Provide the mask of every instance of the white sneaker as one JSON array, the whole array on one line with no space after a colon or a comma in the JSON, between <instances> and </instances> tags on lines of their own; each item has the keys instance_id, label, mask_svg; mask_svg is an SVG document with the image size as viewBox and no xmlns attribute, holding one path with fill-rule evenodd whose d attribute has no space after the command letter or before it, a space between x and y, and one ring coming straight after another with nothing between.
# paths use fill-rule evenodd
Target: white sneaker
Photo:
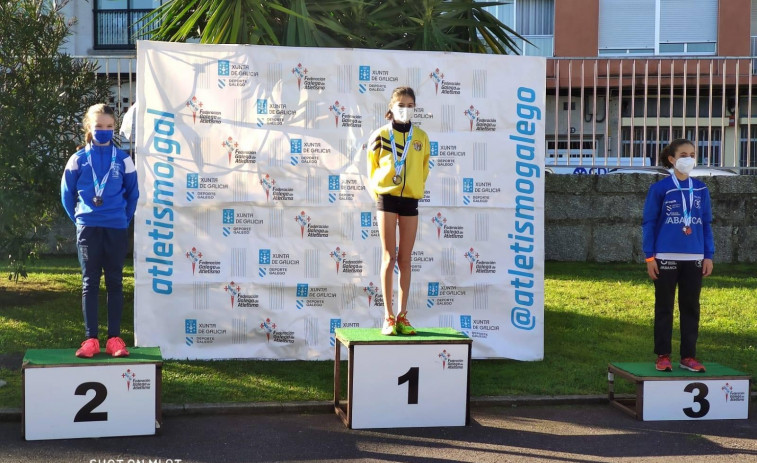
<instances>
[{"instance_id":1,"label":"white sneaker","mask_svg":"<svg viewBox=\"0 0 757 463\"><path fill-rule=\"evenodd\" d=\"M397 335L395 319L393 316L390 316L385 319L381 332L382 335Z\"/></svg>"}]
</instances>

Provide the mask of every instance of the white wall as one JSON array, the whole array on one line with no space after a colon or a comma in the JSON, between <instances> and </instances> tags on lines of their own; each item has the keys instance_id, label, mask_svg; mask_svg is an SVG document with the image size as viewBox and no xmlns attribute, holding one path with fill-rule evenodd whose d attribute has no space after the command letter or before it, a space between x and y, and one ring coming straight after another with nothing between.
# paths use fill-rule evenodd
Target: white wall
<instances>
[{"instance_id":1,"label":"white wall","mask_svg":"<svg viewBox=\"0 0 757 463\"><path fill-rule=\"evenodd\" d=\"M62 51L73 56L84 56L98 53L93 53L93 44L94 40L93 29L93 5L92 1L82 0L70 0L62 10L62 12L67 20L75 19L75 23L71 27L72 34L64 46Z\"/></svg>"}]
</instances>

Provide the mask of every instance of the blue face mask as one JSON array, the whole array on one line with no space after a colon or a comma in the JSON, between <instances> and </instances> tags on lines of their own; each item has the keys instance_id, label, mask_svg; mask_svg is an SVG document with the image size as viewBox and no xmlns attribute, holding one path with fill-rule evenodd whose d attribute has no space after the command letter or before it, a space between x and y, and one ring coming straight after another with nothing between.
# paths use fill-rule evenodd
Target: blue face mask
<instances>
[{"instance_id":1,"label":"blue face mask","mask_svg":"<svg viewBox=\"0 0 757 463\"><path fill-rule=\"evenodd\" d=\"M113 139L114 133L113 129L93 129L93 138L97 143L104 144L108 143Z\"/></svg>"}]
</instances>

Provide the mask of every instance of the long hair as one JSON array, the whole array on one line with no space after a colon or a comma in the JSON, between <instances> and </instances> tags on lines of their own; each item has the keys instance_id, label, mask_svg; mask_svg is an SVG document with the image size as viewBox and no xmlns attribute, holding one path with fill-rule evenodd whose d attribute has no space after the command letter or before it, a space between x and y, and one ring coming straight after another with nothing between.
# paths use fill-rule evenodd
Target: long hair
<instances>
[{"instance_id":1,"label":"long hair","mask_svg":"<svg viewBox=\"0 0 757 463\"><path fill-rule=\"evenodd\" d=\"M694 143L688 139L680 138L681 139L676 139L670 142L670 144L660 151L658 160L660 164L667 168L671 168L675 167L671 163L668 158L670 156L674 157L676 152L681 146L686 145L690 145L694 148Z\"/></svg>"},{"instance_id":2,"label":"long hair","mask_svg":"<svg viewBox=\"0 0 757 463\"><path fill-rule=\"evenodd\" d=\"M401 86L394 89L389 102L389 108L384 117L388 120L393 120L393 115L391 111L392 106L397 102L404 96L412 97L414 104L416 100L414 91L411 87L407 86Z\"/></svg>"},{"instance_id":3,"label":"long hair","mask_svg":"<svg viewBox=\"0 0 757 463\"><path fill-rule=\"evenodd\" d=\"M82 123L82 127L84 135L85 144L89 144L93 138L93 130L92 123L98 114L103 114L110 115L116 122L115 112L111 107L103 103L90 106L84 116Z\"/></svg>"}]
</instances>

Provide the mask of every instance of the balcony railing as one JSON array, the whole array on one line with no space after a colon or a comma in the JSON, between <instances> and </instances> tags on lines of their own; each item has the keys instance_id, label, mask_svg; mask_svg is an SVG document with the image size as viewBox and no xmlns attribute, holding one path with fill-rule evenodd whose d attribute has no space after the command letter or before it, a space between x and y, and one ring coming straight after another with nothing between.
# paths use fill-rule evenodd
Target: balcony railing
<instances>
[{"instance_id":1,"label":"balcony railing","mask_svg":"<svg viewBox=\"0 0 757 463\"><path fill-rule=\"evenodd\" d=\"M757 80L752 71L753 57L658 57L618 58L593 57L589 58L552 58L547 62L547 113L546 118L547 166L566 166L552 171L566 172L574 165L609 168L621 166L645 169L659 169L658 153L674 138L688 138L696 145L699 165L742 174L757 174Z\"/></svg>"},{"instance_id":2,"label":"balcony railing","mask_svg":"<svg viewBox=\"0 0 757 463\"><path fill-rule=\"evenodd\" d=\"M151 31L157 27L157 24L151 25L149 30L142 30L148 22L144 17L153 10L147 9L141 9L119 10L116 9L112 10L96 10L94 18L94 49L134 49L137 39L148 39Z\"/></svg>"}]
</instances>

